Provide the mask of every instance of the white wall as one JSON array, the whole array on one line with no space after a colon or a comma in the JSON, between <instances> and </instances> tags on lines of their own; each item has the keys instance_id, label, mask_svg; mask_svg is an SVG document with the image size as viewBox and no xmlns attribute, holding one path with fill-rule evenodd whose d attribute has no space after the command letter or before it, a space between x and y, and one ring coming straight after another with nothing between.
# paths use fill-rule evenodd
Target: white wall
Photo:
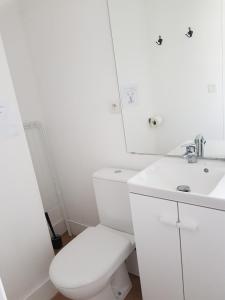
<instances>
[{"instance_id":1,"label":"white wall","mask_svg":"<svg viewBox=\"0 0 225 300\"><path fill-rule=\"evenodd\" d=\"M3 39L15 88L21 114L24 122L31 121L40 121L44 127L45 123L40 103L40 99L36 78L33 69L32 62L27 43L25 33L23 29L20 16L18 11L17 2L10 0L0 7L0 29ZM46 152L43 146L39 130L34 128L26 131L29 147L31 151L34 166L45 210L48 212L57 232L62 234L65 230L65 226L62 213L56 192L56 190L47 161Z\"/></svg>"},{"instance_id":2,"label":"white wall","mask_svg":"<svg viewBox=\"0 0 225 300\"><path fill-rule=\"evenodd\" d=\"M32 160L37 179L38 184L41 196L44 209L48 213L56 233L61 234L65 233L67 230L64 218L64 216L61 196L59 187L55 172L55 169L52 162L52 154L49 149L47 138L42 124L38 122L30 122L25 125L25 131L27 140L32 158Z\"/></svg>"},{"instance_id":3,"label":"white wall","mask_svg":"<svg viewBox=\"0 0 225 300\"><path fill-rule=\"evenodd\" d=\"M48 273L49 264L54 256L44 215L39 191L27 145L14 91L1 39L0 41L0 80L1 84L0 93L0 106L5 107L5 114L1 113L0 122L0 177L1 183L0 200L0 238L1 242L0 253L0 273L6 292L8 300L22 300L26 299L33 300L37 299L48 300L54 295L55 290L49 282Z\"/></svg>"},{"instance_id":4,"label":"white wall","mask_svg":"<svg viewBox=\"0 0 225 300\"><path fill-rule=\"evenodd\" d=\"M78 223L89 225L98 223L97 211L92 184L92 172L100 168L109 166L133 168L137 169L145 167L154 157L128 155L126 152L121 115L111 113L111 106L113 102L118 102L118 92L107 8L105 0L21 0L21 12L27 36L34 68L36 75L48 132L53 151L69 217L71 224Z\"/></svg>"},{"instance_id":5,"label":"white wall","mask_svg":"<svg viewBox=\"0 0 225 300\"><path fill-rule=\"evenodd\" d=\"M7 1L5 0L5 4L0 6L0 29L3 41L6 49L6 53L8 60L17 96L20 106L20 110L22 117L23 121L35 120L39 120L43 122L43 114L42 114L39 102L39 95L31 60L28 49L25 35L18 12L17 6L15 1Z\"/></svg>"}]
</instances>

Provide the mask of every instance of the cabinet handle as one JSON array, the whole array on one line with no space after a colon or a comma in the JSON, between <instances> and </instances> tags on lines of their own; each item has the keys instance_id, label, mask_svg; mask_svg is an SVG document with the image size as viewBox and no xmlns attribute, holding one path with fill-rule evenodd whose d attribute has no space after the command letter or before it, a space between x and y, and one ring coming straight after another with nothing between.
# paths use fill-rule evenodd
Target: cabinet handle
<instances>
[{"instance_id":1,"label":"cabinet handle","mask_svg":"<svg viewBox=\"0 0 225 300\"><path fill-rule=\"evenodd\" d=\"M183 222L177 222L177 228L190 231L196 231L198 228L198 224L196 222L192 221L185 221Z\"/></svg>"},{"instance_id":2,"label":"cabinet handle","mask_svg":"<svg viewBox=\"0 0 225 300\"><path fill-rule=\"evenodd\" d=\"M173 218L175 217L168 216L164 215L166 216L160 216L159 219L160 222L166 225L172 226L173 227L177 227L177 219Z\"/></svg>"},{"instance_id":3,"label":"cabinet handle","mask_svg":"<svg viewBox=\"0 0 225 300\"><path fill-rule=\"evenodd\" d=\"M166 225L174 227L178 229L181 229L191 231L197 231L198 227L199 227L197 223L193 221L189 220L185 221L180 221L182 222L176 221L178 220L171 216L163 215L165 216L160 216L159 219L160 222Z\"/></svg>"}]
</instances>

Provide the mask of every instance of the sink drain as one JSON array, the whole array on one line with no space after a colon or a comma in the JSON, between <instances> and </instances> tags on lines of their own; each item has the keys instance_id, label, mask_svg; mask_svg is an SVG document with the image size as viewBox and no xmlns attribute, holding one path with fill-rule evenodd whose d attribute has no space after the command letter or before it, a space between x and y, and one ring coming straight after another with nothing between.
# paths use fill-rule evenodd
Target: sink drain
<instances>
[{"instance_id":1,"label":"sink drain","mask_svg":"<svg viewBox=\"0 0 225 300\"><path fill-rule=\"evenodd\" d=\"M184 192L186 193L191 192L191 188L189 186L185 185L181 185L177 187L177 191Z\"/></svg>"}]
</instances>

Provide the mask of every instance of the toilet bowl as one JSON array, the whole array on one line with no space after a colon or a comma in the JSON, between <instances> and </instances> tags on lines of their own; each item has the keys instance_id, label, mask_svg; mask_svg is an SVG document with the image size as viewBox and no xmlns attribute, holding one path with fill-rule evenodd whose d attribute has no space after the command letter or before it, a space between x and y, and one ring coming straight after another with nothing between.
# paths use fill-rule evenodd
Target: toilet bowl
<instances>
[{"instance_id":1,"label":"toilet bowl","mask_svg":"<svg viewBox=\"0 0 225 300\"><path fill-rule=\"evenodd\" d=\"M50 267L50 279L56 287L62 294L71 299L78 300L124 300L131 288L131 284L127 270L125 265L125 261L135 248L135 244L133 235L115 230L106 226L99 225L95 227L89 227L68 244L53 260Z\"/></svg>"}]
</instances>

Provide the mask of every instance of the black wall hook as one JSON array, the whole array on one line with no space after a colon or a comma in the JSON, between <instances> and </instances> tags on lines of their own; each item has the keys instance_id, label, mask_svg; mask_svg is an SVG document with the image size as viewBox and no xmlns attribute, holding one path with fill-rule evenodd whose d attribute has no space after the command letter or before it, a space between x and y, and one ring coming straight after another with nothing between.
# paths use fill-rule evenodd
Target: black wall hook
<instances>
[{"instance_id":1,"label":"black wall hook","mask_svg":"<svg viewBox=\"0 0 225 300\"><path fill-rule=\"evenodd\" d=\"M192 27L187 28L190 30L185 34L188 38L191 38L193 36L194 32L191 28Z\"/></svg>"},{"instance_id":2,"label":"black wall hook","mask_svg":"<svg viewBox=\"0 0 225 300\"><path fill-rule=\"evenodd\" d=\"M155 43L158 45L162 45L163 41L162 37L160 36L159 35L158 41Z\"/></svg>"}]
</instances>

